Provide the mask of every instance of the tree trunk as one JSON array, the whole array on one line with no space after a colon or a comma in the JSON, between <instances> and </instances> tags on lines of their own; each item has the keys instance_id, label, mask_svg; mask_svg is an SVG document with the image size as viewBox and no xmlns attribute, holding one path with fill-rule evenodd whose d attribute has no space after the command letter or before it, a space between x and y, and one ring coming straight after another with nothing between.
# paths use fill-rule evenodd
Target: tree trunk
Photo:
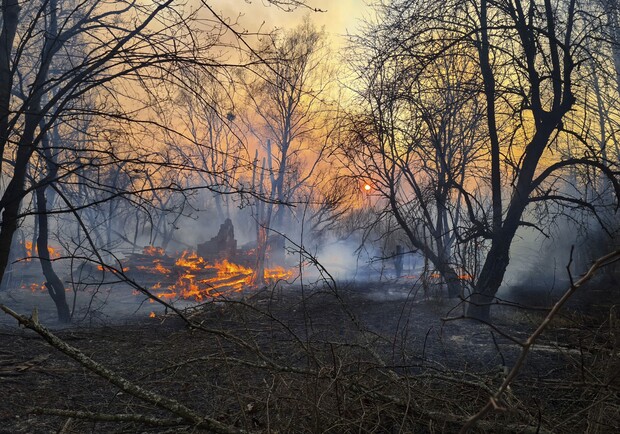
<instances>
[{"instance_id":1,"label":"tree trunk","mask_svg":"<svg viewBox=\"0 0 620 434\"><path fill-rule=\"evenodd\" d=\"M480 277L476 283L474 291L469 299L469 303L466 312L467 316L473 318L485 321L490 321L490 309L495 299L495 295L499 289L503 280L509 261L509 251L512 238L504 237L500 242L495 242L491 248L488 254L481 272Z\"/></svg>"},{"instance_id":2,"label":"tree trunk","mask_svg":"<svg viewBox=\"0 0 620 434\"><path fill-rule=\"evenodd\" d=\"M256 253L256 264L253 275L252 280L252 285L260 286L265 284L265 279L264 275L267 244L268 237L267 234L267 230L264 226L259 225L258 231Z\"/></svg>"},{"instance_id":3,"label":"tree trunk","mask_svg":"<svg viewBox=\"0 0 620 434\"><path fill-rule=\"evenodd\" d=\"M264 181L264 175L265 159L262 160L262 170L258 176L258 150L255 156L253 168L252 181L253 190L258 191L258 196L256 200L256 235L257 239L256 246L256 260L254 269L254 273L252 277L252 284L258 286L264 285L265 281L264 276L265 263L267 246L268 235L267 231L271 221L273 203L264 203L261 198L264 191L263 185ZM273 199L274 192L272 188L270 198ZM268 153L269 163L271 165L271 155Z\"/></svg>"},{"instance_id":4,"label":"tree trunk","mask_svg":"<svg viewBox=\"0 0 620 434\"><path fill-rule=\"evenodd\" d=\"M59 322L67 324L71 322L71 313L66 300L64 285L54 270L50 258L48 247L48 219L45 192L46 186L37 188L36 193L37 217L39 224L39 232L37 240L37 244L38 254L43 273L46 279L45 285L56 306L58 315Z\"/></svg>"},{"instance_id":5,"label":"tree trunk","mask_svg":"<svg viewBox=\"0 0 620 434\"><path fill-rule=\"evenodd\" d=\"M9 134L8 127L9 123L10 103L13 80L12 81L11 62L12 50L18 22L19 18L20 7L17 0L2 0L2 29L0 33L0 157L4 157L4 149L7 142ZM2 159L0 159L0 170L2 166Z\"/></svg>"}]
</instances>

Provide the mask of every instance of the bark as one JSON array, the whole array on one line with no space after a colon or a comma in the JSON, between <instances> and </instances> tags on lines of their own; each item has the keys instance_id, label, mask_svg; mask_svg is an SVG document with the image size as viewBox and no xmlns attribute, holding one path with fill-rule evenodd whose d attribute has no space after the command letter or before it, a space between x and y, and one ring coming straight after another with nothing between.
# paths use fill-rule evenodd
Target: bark
<instances>
[{"instance_id":1,"label":"bark","mask_svg":"<svg viewBox=\"0 0 620 434\"><path fill-rule=\"evenodd\" d=\"M41 62L36 79L32 86L32 92L30 100L27 105L22 133L16 150L12 177L0 201L0 209L3 209L0 227L0 282L4 276L10 256L10 249L13 237L17 229L19 211L25 192L25 183L29 162L36 147L35 133L44 118L41 112L41 103L43 96L44 88L53 56L61 47L60 41L54 37L48 37L45 41L41 50L40 58ZM55 15L55 2L51 2L50 27L56 26ZM50 29L50 35L56 35L56 33Z\"/></svg>"},{"instance_id":2,"label":"bark","mask_svg":"<svg viewBox=\"0 0 620 434\"><path fill-rule=\"evenodd\" d=\"M263 194L264 168L261 172L258 182L259 197L256 204L256 228L257 232L256 259L256 264L252 280L252 284L258 286L265 284L265 280L264 275L268 236L268 228L270 227L273 207L272 203L274 194L274 190L272 189L269 203L264 203L260 197ZM255 180L257 167L255 163L253 177ZM265 159L263 159L262 167L265 168ZM268 157L271 165L271 156L269 153Z\"/></svg>"},{"instance_id":3,"label":"bark","mask_svg":"<svg viewBox=\"0 0 620 434\"><path fill-rule=\"evenodd\" d=\"M64 323L71 323L71 313L66 300L64 285L54 270L50 258L48 246L48 238L49 231L47 207L45 194L46 186L43 186L36 189L37 218L39 225L39 234L37 240L37 247L39 260L46 280L45 285L56 306L59 322Z\"/></svg>"},{"instance_id":4,"label":"bark","mask_svg":"<svg viewBox=\"0 0 620 434\"><path fill-rule=\"evenodd\" d=\"M48 185L44 182L35 190L35 195L37 211L37 217L35 220L37 224L37 248L39 260L46 280L45 285L50 295L56 306L59 322L64 323L70 323L72 315L67 302L65 294L65 287L55 271L53 267L48 248L49 236L49 230L48 213L46 191ZM58 169L57 161L50 148L50 142L48 134L43 134L42 137L41 147L44 154L47 171L46 179L52 180L57 177ZM60 137L56 127L52 130L52 134L56 143L60 143ZM50 195L50 203L54 203L53 189ZM45 125L41 124L39 128L44 129Z\"/></svg>"},{"instance_id":5,"label":"bark","mask_svg":"<svg viewBox=\"0 0 620 434\"><path fill-rule=\"evenodd\" d=\"M494 301L495 296L501 285L506 270L509 263L509 251L512 240L512 237L504 236L493 243L485 261L478 280L477 280L474 291L469 299L469 303L467 307L467 316L481 320L486 321L490 320L490 308Z\"/></svg>"},{"instance_id":6,"label":"bark","mask_svg":"<svg viewBox=\"0 0 620 434\"><path fill-rule=\"evenodd\" d=\"M494 210L493 233L490 248L467 308L467 316L486 321L490 319L490 309L496 294L500 287L510 260L510 248L535 185L533 180L541 158L548 147L553 135L561 126L562 120L575 103L571 88L571 73L574 66L569 52L575 0L569 6L564 46L565 51L562 64L560 60L558 40L555 30L555 16L550 2L545 0L545 9L547 28L546 40L549 44L550 51L553 104L549 110L544 109L541 102L541 81L536 62L537 50L531 28L527 23L520 1L515 3L516 8L513 12L516 30L518 31L528 67L528 77L531 87L532 112L535 120L536 130L531 140L526 146L519 173L505 217L498 228L496 224ZM482 64L486 92L495 91L485 83L492 79L493 71L484 72L485 68ZM482 1L481 28L486 28L486 2ZM485 49L480 49L481 63L485 63ZM492 153L498 152L495 157L499 158L499 149L492 148ZM495 96L487 95L488 104ZM485 31L482 29L484 47Z\"/></svg>"},{"instance_id":7,"label":"bark","mask_svg":"<svg viewBox=\"0 0 620 434\"><path fill-rule=\"evenodd\" d=\"M259 286L265 284L265 279L264 275L268 235L267 237L267 228L259 225L257 235L256 260L256 264L252 280L252 284Z\"/></svg>"},{"instance_id":8,"label":"bark","mask_svg":"<svg viewBox=\"0 0 620 434\"><path fill-rule=\"evenodd\" d=\"M479 46L479 50L480 66L482 74L487 105L487 122L489 133L491 151L490 155L491 159L491 179L492 201L492 225L494 231L499 230L502 220L502 196L501 183L500 150L499 139L497 129L495 105L496 91L496 86L492 68L489 57L490 45L488 32L487 1L483 0L481 4L480 18L481 40Z\"/></svg>"},{"instance_id":9,"label":"bark","mask_svg":"<svg viewBox=\"0 0 620 434\"><path fill-rule=\"evenodd\" d=\"M9 129L8 124L10 109L11 92L13 80L12 77L11 62L14 40L19 19L20 6L17 0L2 0L2 29L0 33L0 157L4 157L4 151L8 138ZM2 167L2 159L0 159L0 172Z\"/></svg>"},{"instance_id":10,"label":"bark","mask_svg":"<svg viewBox=\"0 0 620 434\"><path fill-rule=\"evenodd\" d=\"M12 178L7 187L4 194L0 200L0 209L3 208L2 217L0 224L0 281L2 280L8 264L10 256L10 248L14 234L18 226L18 218L21 202L25 194L24 188L27 171L28 163L34 150L33 142L35 129L41 117L37 115L31 115L27 117L23 135L18 146L14 169Z\"/></svg>"}]
</instances>

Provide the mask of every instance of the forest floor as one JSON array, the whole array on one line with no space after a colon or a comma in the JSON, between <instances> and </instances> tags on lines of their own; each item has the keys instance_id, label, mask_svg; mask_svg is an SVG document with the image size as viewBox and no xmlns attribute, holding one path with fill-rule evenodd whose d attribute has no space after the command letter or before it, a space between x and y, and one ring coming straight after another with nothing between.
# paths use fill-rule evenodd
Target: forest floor
<instances>
[{"instance_id":1,"label":"forest floor","mask_svg":"<svg viewBox=\"0 0 620 434\"><path fill-rule=\"evenodd\" d=\"M493 326L461 319L461 308L426 294L414 286L395 281L372 284L343 284L336 288L285 286L246 293L234 300L215 300L184 312L194 327L171 313L150 318L143 314L88 326L56 327L53 333L95 361L145 389L159 393L232 428L254 432L381 432L454 432L486 403L522 351L520 345L542 320L546 311L507 307L495 308ZM476 425L479 432L510 432L605 433L620 432L620 330L618 310L611 303L592 312L569 309L555 319L529 355L525 365L496 410ZM0 433L204 432L165 410L122 391L46 343L37 333L16 326L7 314L0 324ZM125 414L125 420L103 421L107 416ZM46 314L41 317L42 324L52 323ZM149 416L151 421L133 419Z\"/></svg>"}]
</instances>

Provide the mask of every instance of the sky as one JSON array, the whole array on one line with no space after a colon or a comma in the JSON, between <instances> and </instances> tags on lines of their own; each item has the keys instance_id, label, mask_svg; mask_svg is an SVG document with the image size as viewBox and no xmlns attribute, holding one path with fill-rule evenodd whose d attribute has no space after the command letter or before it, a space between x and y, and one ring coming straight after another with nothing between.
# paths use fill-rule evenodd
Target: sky
<instances>
[{"instance_id":1,"label":"sky","mask_svg":"<svg viewBox=\"0 0 620 434\"><path fill-rule=\"evenodd\" d=\"M232 19L240 14L239 21L247 31L255 31L262 28L263 31L269 31L275 28L292 28L300 22L305 15L310 15L310 19L319 27L324 26L326 31L331 37L335 48L343 45L342 35L349 33L354 33L358 22L368 10L367 0L308 0L309 5L326 12L312 12L305 8L299 8L292 12L286 12L274 6L269 4L267 0L213 0L209 2L214 10Z\"/></svg>"}]
</instances>

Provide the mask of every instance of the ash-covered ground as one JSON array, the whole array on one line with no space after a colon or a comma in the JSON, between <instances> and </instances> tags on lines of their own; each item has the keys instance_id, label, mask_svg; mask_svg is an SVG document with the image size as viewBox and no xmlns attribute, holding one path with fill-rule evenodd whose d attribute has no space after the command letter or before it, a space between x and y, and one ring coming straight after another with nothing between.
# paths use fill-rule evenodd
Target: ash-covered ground
<instances>
[{"instance_id":1,"label":"ash-covered ground","mask_svg":"<svg viewBox=\"0 0 620 434\"><path fill-rule=\"evenodd\" d=\"M153 305L139 307L140 301L125 288L114 288L107 299L108 307L115 307L117 315L105 315L54 331L61 339L139 386L175 400L234 429L261 432L454 432L488 400L519 356L520 345L541 321L545 311L497 306L493 327L461 318L462 307L404 279L370 283L339 282L335 285L278 285L235 293L235 297L215 299L184 311L188 323L172 313L158 312L155 318L147 317ZM610 305L606 315L569 310L555 320L529 355L523 369L495 411L476 426L479 432L616 432L620 427L618 340L618 311ZM12 433L157 432L209 432L178 420L175 415L120 390L50 346L34 332L15 327L15 321L4 315L0 332L0 381L5 398L0 404L0 432ZM14 308L29 315L28 302L38 300L41 323L53 326L53 306L41 294L30 295ZM102 415L134 414L168 422L164 425L135 420L101 421ZM85 420L72 412L78 411L91 416ZM67 411L61 415L53 415L55 410Z\"/></svg>"}]
</instances>

